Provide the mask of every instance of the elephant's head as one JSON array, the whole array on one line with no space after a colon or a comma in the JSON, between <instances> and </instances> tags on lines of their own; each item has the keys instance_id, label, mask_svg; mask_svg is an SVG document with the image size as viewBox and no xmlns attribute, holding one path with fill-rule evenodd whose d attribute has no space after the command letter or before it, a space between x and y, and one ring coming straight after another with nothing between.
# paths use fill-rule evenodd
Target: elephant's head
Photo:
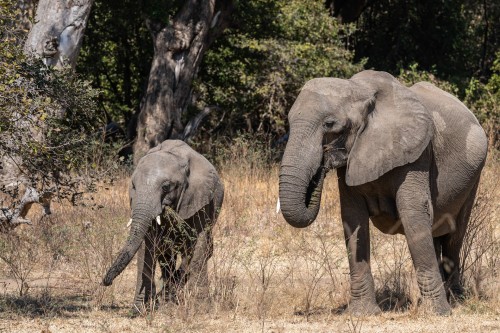
<instances>
[{"instance_id":1,"label":"elephant's head","mask_svg":"<svg viewBox=\"0 0 500 333\"><path fill-rule=\"evenodd\" d=\"M219 182L217 174L214 168L204 157L197 153L181 140L168 140L149 151L145 156L140 159L132 176L129 190L132 215L130 234L125 244L114 263L110 268L103 280L103 284L107 286L118 276L129 263L139 248L149 228L160 219L162 213L166 207L171 207L183 220L191 217L208 204L212 199Z\"/></svg>"},{"instance_id":2,"label":"elephant's head","mask_svg":"<svg viewBox=\"0 0 500 333\"><path fill-rule=\"evenodd\" d=\"M419 101L414 93L402 85L390 75L384 72L364 71L347 80L332 78L321 78L308 81L302 89L289 113L290 134L281 164L279 194L281 208L286 221L293 226L301 228L310 225L316 217L319 210L323 181L327 170L346 167L346 183L350 186L360 185L374 180L394 168L415 161L429 144L433 131L431 116Z\"/></svg>"}]
</instances>

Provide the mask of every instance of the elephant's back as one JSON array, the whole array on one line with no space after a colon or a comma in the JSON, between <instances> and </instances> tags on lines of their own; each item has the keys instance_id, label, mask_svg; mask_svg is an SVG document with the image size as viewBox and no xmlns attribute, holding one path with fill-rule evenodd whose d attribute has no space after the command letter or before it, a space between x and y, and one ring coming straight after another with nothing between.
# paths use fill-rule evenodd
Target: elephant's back
<instances>
[{"instance_id":1,"label":"elephant's back","mask_svg":"<svg viewBox=\"0 0 500 333\"><path fill-rule=\"evenodd\" d=\"M449 156L459 161L464 160L471 167L482 165L486 156L487 148L487 138L485 133L475 116L463 103L454 96L438 88L431 83L421 82L412 86L410 89L416 93L419 99L431 115L433 120L435 129L433 141L434 151L438 156L438 158Z\"/></svg>"},{"instance_id":2,"label":"elephant's back","mask_svg":"<svg viewBox=\"0 0 500 333\"><path fill-rule=\"evenodd\" d=\"M414 91L421 102L431 114L434 124L434 136L432 140L432 145L434 156L434 178L433 191L436 196L436 214L447 213L460 209L462 202L466 200L470 191L478 180L479 175L486 159L487 149L487 138L483 129L471 111L455 97L429 83L421 82L409 88Z\"/></svg>"},{"instance_id":3,"label":"elephant's back","mask_svg":"<svg viewBox=\"0 0 500 333\"><path fill-rule=\"evenodd\" d=\"M444 122L450 125L450 126L455 125L463 127L480 126L479 122L474 115L458 98L428 82L420 82L415 84L410 88L417 96L421 102L435 118L435 112L443 118Z\"/></svg>"}]
</instances>

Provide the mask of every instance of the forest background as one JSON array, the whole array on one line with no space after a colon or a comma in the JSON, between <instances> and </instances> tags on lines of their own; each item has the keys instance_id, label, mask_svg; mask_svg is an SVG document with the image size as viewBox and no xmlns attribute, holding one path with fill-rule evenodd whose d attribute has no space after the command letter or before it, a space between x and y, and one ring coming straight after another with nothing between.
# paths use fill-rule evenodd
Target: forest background
<instances>
[{"instance_id":1,"label":"forest background","mask_svg":"<svg viewBox=\"0 0 500 333\"><path fill-rule=\"evenodd\" d=\"M500 6L493 1L435 1L422 3L417 1L354 1L362 7L353 9L341 1L302 1L257 0L230 2L230 14L224 17L224 32L206 45L199 67L194 66L192 77L188 79L185 101L174 100L172 107L180 110L163 110L161 114L153 114L163 128L150 130L158 136L153 140L144 133L139 141L150 140L152 145L166 138L188 138L181 133L198 118L199 128L189 133L189 141L204 153L210 153L216 142L220 149L238 137L261 143L268 149L278 146L287 131L286 115L303 84L313 77L331 77L348 78L363 69L375 69L389 72L408 85L425 79L456 95L475 113L489 135L490 148L498 146L500 68L499 37L499 20ZM35 21L36 1L4 1L0 60L3 65L1 120L3 134L19 135L19 126L7 126L14 112L26 114L62 106L74 118L73 125L65 125L48 111L44 123L56 122L59 136L51 146L56 146L75 133L75 122L82 126L79 137L101 131L110 123L121 128L108 127L109 138L125 154L130 152L139 130L147 125L137 122L142 109L146 114L149 103L161 107L162 95L169 94L164 90L148 91L148 80L152 81L151 63L162 57L155 54L155 24L161 27L175 21L175 14L181 11L181 2L169 0L155 1L112 1L93 2L76 65L76 73L66 72L51 81L36 72L42 62L29 64L22 51L23 39ZM41 148L16 151L20 155L35 156L48 153ZM51 160L59 153L68 156L74 151L68 144L65 151L52 154ZM20 85L20 78L30 81Z\"/></svg>"},{"instance_id":2,"label":"forest background","mask_svg":"<svg viewBox=\"0 0 500 333\"><path fill-rule=\"evenodd\" d=\"M207 104L219 107L204 123L194 142L203 142L242 135L250 135L272 142L287 132L286 115L302 85L313 77L334 77L347 78L364 68L387 71L407 83L430 80L456 95L465 102L487 128L498 123L498 110L500 63L498 49L499 5L492 1L435 1L423 3L416 1L373 1L355 23L343 24L333 17L321 1L240 1L231 18L230 26L207 51L193 85L192 102L183 117L184 124ZM134 121L144 94L154 46L144 25L144 16L148 14L147 2L97 1L94 6L85 37L77 71L96 88L100 90L99 102L110 118L129 130L128 138L133 139L135 134ZM491 128L490 135L499 130Z\"/></svg>"}]
</instances>

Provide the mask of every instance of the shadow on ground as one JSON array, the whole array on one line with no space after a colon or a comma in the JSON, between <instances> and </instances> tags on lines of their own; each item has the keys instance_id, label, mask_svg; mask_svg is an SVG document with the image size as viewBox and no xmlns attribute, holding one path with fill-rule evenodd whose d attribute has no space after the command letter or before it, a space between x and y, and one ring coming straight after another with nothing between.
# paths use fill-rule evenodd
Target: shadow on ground
<instances>
[{"instance_id":1,"label":"shadow on ground","mask_svg":"<svg viewBox=\"0 0 500 333\"><path fill-rule=\"evenodd\" d=\"M29 295L25 296L3 295L0 299L0 319L15 315L33 318L40 317L59 317L66 318L77 317L83 312L92 311L89 297L83 296L52 296L42 293L41 295L33 296ZM117 306L104 306L100 309L107 311L115 311L121 308Z\"/></svg>"}]
</instances>

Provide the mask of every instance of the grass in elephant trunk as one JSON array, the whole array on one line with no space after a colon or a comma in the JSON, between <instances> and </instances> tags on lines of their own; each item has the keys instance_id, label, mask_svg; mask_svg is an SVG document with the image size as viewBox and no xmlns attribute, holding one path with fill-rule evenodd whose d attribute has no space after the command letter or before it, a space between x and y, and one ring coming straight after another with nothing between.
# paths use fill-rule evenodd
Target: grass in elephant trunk
<instances>
[{"instance_id":1,"label":"grass in elephant trunk","mask_svg":"<svg viewBox=\"0 0 500 333\"><path fill-rule=\"evenodd\" d=\"M483 173L478 199L472 221L478 226L468 240L467 270L464 276L471 295L463 304L457 304L450 318L428 317L418 306L418 290L404 237L384 235L372 228L372 267L380 301L386 311L381 316L356 319L340 312L349 298L349 271L341 226L335 173L331 172L326 178L321 207L317 220L308 228L302 230L291 228L275 210L278 193L278 166L267 167L257 163L243 163L245 156L234 158L226 158L219 168L225 187L224 205L214 230L214 253L209 262L209 294L205 299L197 297L193 286L188 286L179 294L180 304L166 303L150 314L133 319L129 315L136 280L135 259L109 288L100 287L101 279L127 236L129 215L127 176L110 188L97 194L95 200L104 208L96 209L55 204L52 215L39 222L39 216L32 216L36 225L17 228L11 235L0 235L0 330L20 332L44 331L51 332L82 330L88 332L143 332L145 324L151 332L177 331L210 332L314 332L331 330L381 332L385 330L430 332L454 329L467 332L500 330L500 283L497 275L500 264L500 190L497 176L500 172L500 162L490 157Z\"/></svg>"}]
</instances>

